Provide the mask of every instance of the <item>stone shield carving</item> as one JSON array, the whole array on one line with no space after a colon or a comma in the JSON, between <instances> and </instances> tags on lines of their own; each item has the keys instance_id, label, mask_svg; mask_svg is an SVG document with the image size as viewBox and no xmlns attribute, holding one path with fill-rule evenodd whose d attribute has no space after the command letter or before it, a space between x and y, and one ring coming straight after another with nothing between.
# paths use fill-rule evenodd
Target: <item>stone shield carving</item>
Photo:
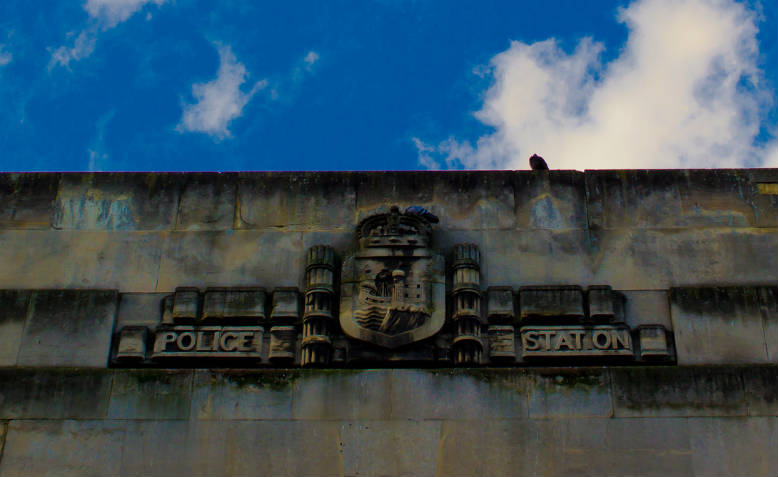
<instances>
[{"instance_id":1,"label":"stone shield carving","mask_svg":"<svg viewBox=\"0 0 778 477\"><path fill-rule=\"evenodd\" d=\"M389 213L373 215L362 221L357 228L358 250L344 258L341 282L340 323L343 330L348 336L388 348L394 348L430 337L440 331L445 322L445 264L443 256L429 248L432 225L430 219L437 220L430 214L400 213L398 207L393 207Z\"/></svg>"}]
</instances>

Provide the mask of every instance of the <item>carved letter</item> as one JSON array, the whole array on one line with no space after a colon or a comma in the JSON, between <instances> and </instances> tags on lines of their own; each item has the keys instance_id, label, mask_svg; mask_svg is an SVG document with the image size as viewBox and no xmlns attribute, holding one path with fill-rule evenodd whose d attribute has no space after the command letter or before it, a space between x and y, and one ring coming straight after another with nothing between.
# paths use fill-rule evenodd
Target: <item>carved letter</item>
<instances>
[{"instance_id":1,"label":"carved letter","mask_svg":"<svg viewBox=\"0 0 778 477\"><path fill-rule=\"evenodd\" d=\"M528 351L533 351L539 349L539 344L537 338L537 333L533 332L527 332L522 334L522 340L523 348Z\"/></svg>"},{"instance_id":2,"label":"carved letter","mask_svg":"<svg viewBox=\"0 0 778 477\"><path fill-rule=\"evenodd\" d=\"M611 344L611 337L608 331L602 330L597 330L593 332L592 340L595 348L602 350L610 348ZM600 339L600 338L604 338L604 341Z\"/></svg>"},{"instance_id":3,"label":"carved letter","mask_svg":"<svg viewBox=\"0 0 778 477\"><path fill-rule=\"evenodd\" d=\"M195 334L187 331L180 334L177 339L176 342L180 350L185 351L189 351L193 349L196 345L196 341ZM188 338L188 342L186 345L184 344L185 338Z\"/></svg>"},{"instance_id":4,"label":"carved letter","mask_svg":"<svg viewBox=\"0 0 778 477\"><path fill-rule=\"evenodd\" d=\"M176 341L176 333L172 331L168 331L156 336L154 351L156 353L165 351L168 344Z\"/></svg>"},{"instance_id":5,"label":"carved letter","mask_svg":"<svg viewBox=\"0 0 778 477\"><path fill-rule=\"evenodd\" d=\"M548 351L552 350L551 349L551 337L555 335L557 333L554 331L543 331L540 333L544 336L545 340L545 349Z\"/></svg>"},{"instance_id":6,"label":"carved letter","mask_svg":"<svg viewBox=\"0 0 778 477\"><path fill-rule=\"evenodd\" d=\"M613 349L619 349L620 346L625 349L630 349L629 330L614 330L611 332L612 336Z\"/></svg>"},{"instance_id":7,"label":"carved letter","mask_svg":"<svg viewBox=\"0 0 778 477\"><path fill-rule=\"evenodd\" d=\"M234 351L238 348L238 344L237 344L235 339L238 338L239 334L234 332L227 332L222 335L220 339L220 345L222 350L227 351ZM229 345L228 340L230 340Z\"/></svg>"},{"instance_id":8,"label":"carved letter","mask_svg":"<svg viewBox=\"0 0 778 477\"><path fill-rule=\"evenodd\" d=\"M570 334L574 335L575 341L575 350L581 350L582 348L582 337L585 333L582 331L571 331Z\"/></svg>"},{"instance_id":9,"label":"carved letter","mask_svg":"<svg viewBox=\"0 0 778 477\"><path fill-rule=\"evenodd\" d=\"M571 342L570 344L571 339L567 332L562 332L558 334L558 338L555 342L554 350L560 350L563 345L568 349L572 349Z\"/></svg>"},{"instance_id":10,"label":"carved letter","mask_svg":"<svg viewBox=\"0 0 778 477\"><path fill-rule=\"evenodd\" d=\"M195 350L198 351L209 351L210 347L209 346L205 346L205 332L201 331L197 331L197 342Z\"/></svg>"},{"instance_id":11,"label":"carved letter","mask_svg":"<svg viewBox=\"0 0 778 477\"><path fill-rule=\"evenodd\" d=\"M250 339L255 335L251 332L239 332L238 335L238 348L237 346L238 351L247 352L252 350Z\"/></svg>"}]
</instances>

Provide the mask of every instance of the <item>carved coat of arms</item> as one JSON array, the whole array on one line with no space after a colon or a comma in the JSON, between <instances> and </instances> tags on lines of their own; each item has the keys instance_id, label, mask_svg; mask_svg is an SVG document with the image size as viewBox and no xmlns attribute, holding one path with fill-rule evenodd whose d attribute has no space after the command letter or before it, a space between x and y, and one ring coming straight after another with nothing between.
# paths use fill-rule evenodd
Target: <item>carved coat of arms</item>
<instances>
[{"instance_id":1,"label":"carved coat of arms","mask_svg":"<svg viewBox=\"0 0 778 477\"><path fill-rule=\"evenodd\" d=\"M392 207L390 213L373 215L362 221L357 228L358 250L344 259L342 271L341 288L340 323L344 332L351 337L389 348L394 348L430 337L440 331L445 322L445 265L443 257L429 248L433 216L427 212L419 213L406 212L401 214L397 207Z\"/></svg>"}]
</instances>

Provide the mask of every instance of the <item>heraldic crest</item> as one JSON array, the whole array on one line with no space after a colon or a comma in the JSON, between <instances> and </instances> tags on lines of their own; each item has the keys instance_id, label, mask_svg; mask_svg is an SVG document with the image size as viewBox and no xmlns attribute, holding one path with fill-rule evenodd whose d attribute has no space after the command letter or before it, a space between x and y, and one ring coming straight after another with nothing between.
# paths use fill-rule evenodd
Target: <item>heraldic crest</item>
<instances>
[{"instance_id":1,"label":"heraldic crest","mask_svg":"<svg viewBox=\"0 0 778 477\"><path fill-rule=\"evenodd\" d=\"M409 207L404 214L395 206L387 213L373 215L363 220L357 227L357 252L344 258L342 271L341 288L340 324L344 332L351 337L389 348L394 348L430 337L440 331L445 321L445 264L443 256L429 248L433 223L438 221L436 217L420 207Z\"/></svg>"}]
</instances>

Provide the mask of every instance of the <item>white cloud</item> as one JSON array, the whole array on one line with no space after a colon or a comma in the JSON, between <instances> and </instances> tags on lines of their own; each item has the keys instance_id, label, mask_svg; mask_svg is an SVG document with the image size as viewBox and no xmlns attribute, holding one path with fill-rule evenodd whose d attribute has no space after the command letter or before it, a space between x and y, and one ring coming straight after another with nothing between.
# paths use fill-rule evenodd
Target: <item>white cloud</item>
<instances>
[{"instance_id":1,"label":"white cloud","mask_svg":"<svg viewBox=\"0 0 778 477\"><path fill-rule=\"evenodd\" d=\"M254 84L249 92L243 92L240 87L246 80L247 73L244 65L237 61L229 46L218 46L220 58L220 64L216 79L205 83L197 83L192 86L192 94L198 102L185 105L181 120L177 127L178 132L202 132L213 136L218 139L223 139L231 136L228 127L230 122L241 115L243 109L256 92L267 86L267 81L263 80Z\"/></svg>"},{"instance_id":2,"label":"white cloud","mask_svg":"<svg viewBox=\"0 0 778 477\"><path fill-rule=\"evenodd\" d=\"M51 49L52 55L48 67L50 69L58 65L68 67L70 62L74 60L80 60L89 56L94 51L99 31L104 31L112 28L129 18L149 3L161 5L168 0L87 0L83 7L89 15L90 24L79 32L72 46L61 46L55 49Z\"/></svg>"},{"instance_id":3,"label":"white cloud","mask_svg":"<svg viewBox=\"0 0 778 477\"><path fill-rule=\"evenodd\" d=\"M4 44L0 44L0 67L9 64L12 60L12 55L9 51L5 51L5 46Z\"/></svg>"},{"instance_id":4,"label":"white cloud","mask_svg":"<svg viewBox=\"0 0 778 477\"><path fill-rule=\"evenodd\" d=\"M150 3L161 5L168 0L87 0L84 8L92 18L96 19L102 24L104 29L110 28L126 20L144 6Z\"/></svg>"},{"instance_id":5,"label":"white cloud","mask_svg":"<svg viewBox=\"0 0 778 477\"><path fill-rule=\"evenodd\" d=\"M76 38L72 47L62 46L53 51L49 65L50 70L54 65L59 65L67 67L72 60L79 60L88 57L94 50L96 42L96 36L94 32L83 30Z\"/></svg>"},{"instance_id":6,"label":"white cloud","mask_svg":"<svg viewBox=\"0 0 778 477\"><path fill-rule=\"evenodd\" d=\"M493 57L489 68L494 81L485 94L484 104L475 117L495 130L479 138L475 145L452 137L433 146L414 137L421 165L475 168L528 168L527 158L534 152L544 156L553 169L753 167L777 160L777 145L753 146L766 105L774 100L757 65L758 52L754 14L741 4L728 0L638 0L620 12L619 19L629 27L629 38L618 58L603 67L598 59L603 46L587 38L580 41L574 53L564 53L553 39L531 44L514 41L507 50Z\"/></svg>"},{"instance_id":7,"label":"white cloud","mask_svg":"<svg viewBox=\"0 0 778 477\"><path fill-rule=\"evenodd\" d=\"M318 53L312 50L307 53L303 59L303 61L308 69L310 70L312 67L319 59L320 58Z\"/></svg>"}]
</instances>

